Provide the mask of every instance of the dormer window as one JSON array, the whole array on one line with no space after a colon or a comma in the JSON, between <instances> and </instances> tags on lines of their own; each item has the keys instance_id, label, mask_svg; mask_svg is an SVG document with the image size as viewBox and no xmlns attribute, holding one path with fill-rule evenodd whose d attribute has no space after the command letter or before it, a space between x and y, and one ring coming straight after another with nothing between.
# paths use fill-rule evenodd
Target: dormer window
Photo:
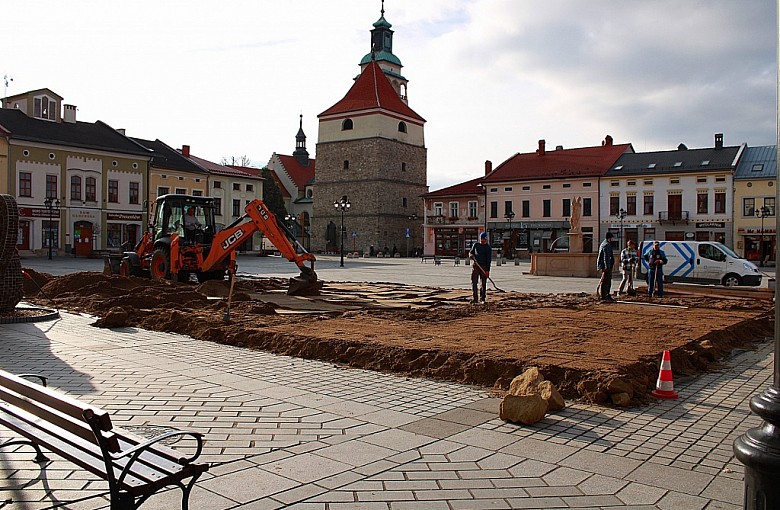
<instances>
[{"instance_id":1,"label":"dormer window","mask_svg":"<svg viewBox=\"0 0 780 510\"><path fill-rule=\"evenodd\" d=\"M33 101L34 106L33 117L36 118L48 120L56 120L56 114L57 104L56 100L52 99L45 95L43 96L35 97Z\"/></svg>"},{"instance_id":2,"label":"dormer window","mask_svg":"<svg viewBox=\"0 0 780 510\"><path fill-rule=\"evenodd\" d=\"M348 130L352 130L353 128L353 123L352 119L345 119L342 124L342 131Z\"/></svg>"}]
</instances>

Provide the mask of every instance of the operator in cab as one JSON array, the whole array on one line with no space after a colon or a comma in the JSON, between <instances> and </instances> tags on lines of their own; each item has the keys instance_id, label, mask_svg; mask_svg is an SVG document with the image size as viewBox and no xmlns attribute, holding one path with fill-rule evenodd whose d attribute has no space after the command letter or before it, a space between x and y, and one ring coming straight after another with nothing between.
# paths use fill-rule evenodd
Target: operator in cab
<instances>
[{"instance_id":1,"label":"operator in cab","mask_svg":"<svg viewBox=\"0 0 780 510\"><path fill-rule=\"evenodd\" d=\"M203 226L199 221L195 214L195 206L190 206L187 211L184 217L185 241L194 242L196 232Z\"/></svg>"}]
</instances>

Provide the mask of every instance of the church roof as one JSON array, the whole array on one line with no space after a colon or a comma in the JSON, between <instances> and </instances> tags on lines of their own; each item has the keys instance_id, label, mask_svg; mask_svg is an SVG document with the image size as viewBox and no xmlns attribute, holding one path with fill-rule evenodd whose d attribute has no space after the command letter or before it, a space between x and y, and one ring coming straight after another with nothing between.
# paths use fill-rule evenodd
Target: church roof
<instances>
[{"instance_id":1,"label":"church roof","mask_svg":"<svg viewBox=\"0 0 780 510\"><path fill-rule=\"evenodd\" d=\"M337 103L318 115L319 118L332 115L348 113L352 114L363 111L379 109L402 115L422 123L426 121L401 100L382 70L376 62L371 62L362 72L345 96Z\"/></svg>"},{"instance_id":2,"label":"church roof","mask_svg":"<svg viewBox=\"0 0 780 510\"><path fill-rule=\"evenodd\" d=\"M302 165L295 157L287 155L276 154L283 166L285 170L300 191L315 178L315 167L316 159L308 159L308 166Z\"/></svg>"}]
</instances>

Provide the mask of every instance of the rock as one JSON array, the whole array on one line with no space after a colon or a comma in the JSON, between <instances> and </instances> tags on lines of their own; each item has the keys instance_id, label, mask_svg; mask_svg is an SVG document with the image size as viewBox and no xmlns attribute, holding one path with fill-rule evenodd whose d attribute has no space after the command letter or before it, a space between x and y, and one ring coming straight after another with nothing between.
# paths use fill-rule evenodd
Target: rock
<instances>
[{"instance_id":1,"label":"rock","mask_svg":"<svg viewBox=\"0 0 780 510\"><path fill-rule=\"evenodd\" d=\"M128 312L123 309L118 307L114 307L109 310L105 317L100 319L94 323L95 326L105 328L117 328L126 326L129 318Z\"/></svg>"},{"instance_id":2,"label":"rock","mask_svg":"<svg viewBox=\"0 0 780 510\"><path fill-rule=\"evenodd\" d=\"M590 380L584 380L577 384L577 391L585 400L597 404L606 402L610 395L600 387L598 381Z\"/></svg>"},{"instance_id":3,"label":"rock","mask_svg":"<svg viewBox=\"0 0 780 510\"><path fill-rule=\"evenodd\" d=\"M543 381L537 387L539 395L548 403L547 412L557 411L565 408L565 401L555 386L549 381Z\"/></svg>"},{"instance_id":4,"label":"rock","mask_svg":"<svg viewBox=\"0 0 780 510\"><path fill-rule=\"evenodd\" d=\"M504 420L529 425L537 422L544 418L548 404L539 394L518 396L512 395L506 395L502 401L500 407L500 418Z\"/></svg>"},{"instance_id":5,"label":"rock","mask_svg":"<svg viewBox=\"0 0 780 510\"><path fill-rule=\"evenodd\" d=\"M540 383L544 381L544 378L537 367L530 367L524 372L513 379L507 394L517 396L528 395L537 393L537 388Z\"/></svg>"},{"instance_id":6,"label":"rock","mask_svg":"<svg viewBox=\"0 0 780 510\"><path fill-rule=\"evenodd\" d=\"M610 395L618 393L628 393L630 398L632 398L634 393L634 389L632 385L624 380L620 379L614 379L607 382L606 390Z\"/></svg>"},{"instance_id":7,"label":"rock","mask_svg":"<svg viewBox=\"0 0 780 510\"><path fill-rule=\"evenodd\" d=\"M621 393L614 393L610 394L610 399L615 406L622 407L626 407L630 405L631 398L628 393L623 392Z\"/></svg>"}]
</instances>

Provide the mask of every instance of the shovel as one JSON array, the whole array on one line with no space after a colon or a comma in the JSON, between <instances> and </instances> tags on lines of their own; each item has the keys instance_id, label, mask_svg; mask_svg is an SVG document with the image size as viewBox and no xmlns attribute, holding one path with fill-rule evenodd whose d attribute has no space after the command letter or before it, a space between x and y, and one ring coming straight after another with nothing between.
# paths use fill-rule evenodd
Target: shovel
<instances>
[{"instance_id":1,"label":"shovel","mask_svg":"<svg viewBox=\"0 0 780 510\"><path fill-rule=\"evenodd\" d=\"M489 276L486 272L476 260L473 260L474 264L487 278L491 283L495 289L496 291L504 293L505 291L497 287L493 280Z\"/></svg>"},{"instance_id":2,"label":"shovel","mask_svg":"<svg viewBox=\"0 0 780 510\"><path fill-rule=\"evenodd\" d=\"M227 308L226 312L223 318L223 322L226 324L229 323L232 298L233 291L236 278L234 271L230 276L231 282L229 292Z\"/></svg>"}]
</instances>

